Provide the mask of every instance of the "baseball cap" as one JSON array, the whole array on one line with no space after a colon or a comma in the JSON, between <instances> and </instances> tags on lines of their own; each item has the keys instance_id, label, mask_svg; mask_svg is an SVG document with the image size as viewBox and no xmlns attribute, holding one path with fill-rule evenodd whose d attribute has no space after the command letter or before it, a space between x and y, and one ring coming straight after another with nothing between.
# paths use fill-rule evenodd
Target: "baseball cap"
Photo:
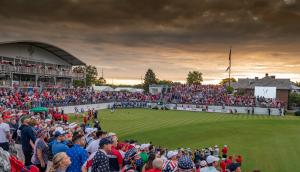
<instances>
[{"instance_id":1,"label":"baseball cap","mask_svg":"<svg viewBox=\"0 0 300 172\"><path fill-rule=\"evenodd\" d=\"M216 156L209 155L206 160L208 164L212 164L211 163L219 161L219 158L215 157Z\"/></svg>"},{"instance_id":2,"label":"baseball cap","mask_svg":"<svg viewBox=\"0 0 300 172\"><path fill-rule=\"evenodd\" d=\"M146 143L148 144L143 144L140 146L140 150L144 150L146 148L150 148L148 147L152 144Z\"/></svg>"},{"instance_id":3,"label":"baseball cap","mask_svg":"<svg viewBox=\"0 0 300 172\"><path fill-rule=\"evenodd\" d=\"M55 131L54 134L55 137L58 137L66 134L66 132L62 130L57 130L59 131Z\"/></svg>"},{"instance_id":4,"label":"baseball cap","mask_svg":"<svg viewBox=\"0 0 300 172\"><path fill-rule=\"evenodd\" d=\"M110 139L106 137L107 138L102 138L99 143L99 146L102 147L104 145L110 144L114 143L110 140L112 139Z\"/></svg>"},{"instance_id":5,"label":"baseball cap","mask_svg":"<svg viewBox=\"0 0 300 172\"><path fill-rule=\"evenodd\" d=\"M189 170L187 169L191 169L195 166L193 166L193 162L190 157L189 157L185 155L181 157L178 161L178 166L180 169Z\"/></svg>"},{"instance_id":6,"label":"baseball cap","mask_svg":"<svg viewBox=\"0 0 300 172\"><path fill-rule=\"evenodd\" d=\"M178 151L169 151L167 154L167 158L171 159L173 156L177 156L178 155Z\"/></svg>"},{"instance_id":7,"label":"baseball cap","mask_svg":"<svg viewBox=\"0 0 300 172\"><path fill-rule=\"evenodd\" d=\"M201 162L200 160L200 165L201 167L205 167L207 164L208 163L204 160L202 160Z\"/></svg>"},{"instance_id":8,"label":"baseball cap","mask_svg":"<svg viewBox=\"0 0 300 172\"><path fill-rule=\"evenodd\" d=\"M85 129L86 135L88 135L92 134L92 133L97 131L97 128L87 128Z\"/></svg>"}]
</instances>

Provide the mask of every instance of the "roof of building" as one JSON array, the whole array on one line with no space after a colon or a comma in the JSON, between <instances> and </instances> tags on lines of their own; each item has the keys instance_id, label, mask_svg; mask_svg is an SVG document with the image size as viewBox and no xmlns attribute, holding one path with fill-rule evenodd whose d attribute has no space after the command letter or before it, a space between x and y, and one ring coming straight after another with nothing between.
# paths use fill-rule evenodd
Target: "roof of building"
<instances>
[{"instance_id":1,"label":"roof of building","mask_svg":"<svg viewBox=\"0 0 300 172\"><path fill-rule=\"evenodd\" d=\"M52 45L48 43L41 42L35 41L13 41L11 42L0 42L0 46L2 44L7 44L28 45L38 47L47 51L53 54L62 59L70 64L74 66L75 65L87 65L79 59L72 55L66 51L56 46Z\"/></svg>"},{"instance_id":2,"label":"roof of building","mask_svg":"<svg viewBox=\"0 0 300 172\"><path fill-rule=\"evenodd\" d=\"M242 79L240 78L239 77L238 82L232 84L233 88L238 89L253 89L257 86L268 87L276 87L277 89L290 90L292 89L292 84L290 80L291 79L277 79L273 76L266 76L260 79L256 78L255 79L243 78Z\"/></svg>"}]
</instances>

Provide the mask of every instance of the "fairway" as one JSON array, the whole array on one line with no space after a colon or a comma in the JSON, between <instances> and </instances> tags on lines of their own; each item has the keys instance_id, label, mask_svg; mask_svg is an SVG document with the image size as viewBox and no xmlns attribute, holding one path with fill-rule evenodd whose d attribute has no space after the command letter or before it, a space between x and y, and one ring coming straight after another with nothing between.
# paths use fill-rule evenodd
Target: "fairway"
<instances>
[{"instance_id":1,"label":"fairway","mask_svg":"<svg viewBox=\"0 0 300 172\"><path fill-rule=\"evenodd\" d=\"M300 168L299 158L300 152L300 118L294 116L278 117L243 115L233 115L217 113L169 111L142 109L118 109L113 114L108 110L102 110L98 113L101 119L102 128L107 131L111 131L117 133L121 139L135 139L142 143L151 141L156 145L174 149L179 147L202 148L217 145L221 146L225 144L229 145L229 154L240 154L244 157L243 166L243 171L251 171L254 169L259 169L264 172L273 172L298 171Z\"/></svg>"}]
</instances>

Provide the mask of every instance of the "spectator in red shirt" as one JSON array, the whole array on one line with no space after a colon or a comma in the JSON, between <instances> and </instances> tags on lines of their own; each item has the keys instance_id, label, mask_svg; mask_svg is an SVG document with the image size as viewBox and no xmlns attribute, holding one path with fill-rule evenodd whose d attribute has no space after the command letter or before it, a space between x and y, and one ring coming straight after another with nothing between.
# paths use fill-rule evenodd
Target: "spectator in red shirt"
<instances>
[{"instance_id":1,"label":"spectator in red shirt","mask_svg":"<svg viewBox=\"0 0 300 172\"><path fill-rule=\"evenodd\" d=\"M224 145L223 149L222 150L222 156L223 158L227 158L228 149L227 145Z\"/></svg>"},{"instance_id":2,"label":"spectator in red shirt","mask_svg":"<svg viewBox=\"0 0 300 172\"><path fill-rule=\"evenodd\" d=\"M112 172L116 171L120 171L120 169L122 169L123 162L123 158L120 152L116 149L118 145L118 138L116 134L114 133L109 133L109 137L110 136L113 143L112 146L111 153L108 154L110 170Z\"/></svg>"},{"instance_id":3,"label":"spectator in red shirt","mask_svg":"<svg viewBox=\"0 0 300 172\"><path fill-rule=\"evenodd\" d=\"M68 121L68 115L66 114L62 114L64 123L67 123Z\"/></svg>"}]
</instances>

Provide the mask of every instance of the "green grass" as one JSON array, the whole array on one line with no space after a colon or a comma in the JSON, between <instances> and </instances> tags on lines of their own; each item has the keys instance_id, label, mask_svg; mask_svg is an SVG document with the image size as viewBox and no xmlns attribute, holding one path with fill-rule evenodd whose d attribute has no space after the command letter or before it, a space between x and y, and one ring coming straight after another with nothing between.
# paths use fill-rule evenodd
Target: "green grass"
<instances>
[{"instance_id":1,"label":"green grass","mask_svg":"<svg viewBox=\"0 0 300 172\"><path fill-rule=\"evenodd\" d=\"M174 149L179 147L202 148L215 145L216 144L220 146L226 144L229 146L229 154L238 154L242 155L244 159L243 166L243 171L249 172L255 169L259 169L264 172L276 172L299 171L300 167L300 117L292 116L278 117L243 115L234 115L215 113L172 111L168 111L141 109L117 109L115 113L105 110L101 110L99 114L101 120L102 128L107 131L112 131L118 134L121 139L136 139L142 143L152 141L154 144Z\"/></svg>"}]
</instances>

